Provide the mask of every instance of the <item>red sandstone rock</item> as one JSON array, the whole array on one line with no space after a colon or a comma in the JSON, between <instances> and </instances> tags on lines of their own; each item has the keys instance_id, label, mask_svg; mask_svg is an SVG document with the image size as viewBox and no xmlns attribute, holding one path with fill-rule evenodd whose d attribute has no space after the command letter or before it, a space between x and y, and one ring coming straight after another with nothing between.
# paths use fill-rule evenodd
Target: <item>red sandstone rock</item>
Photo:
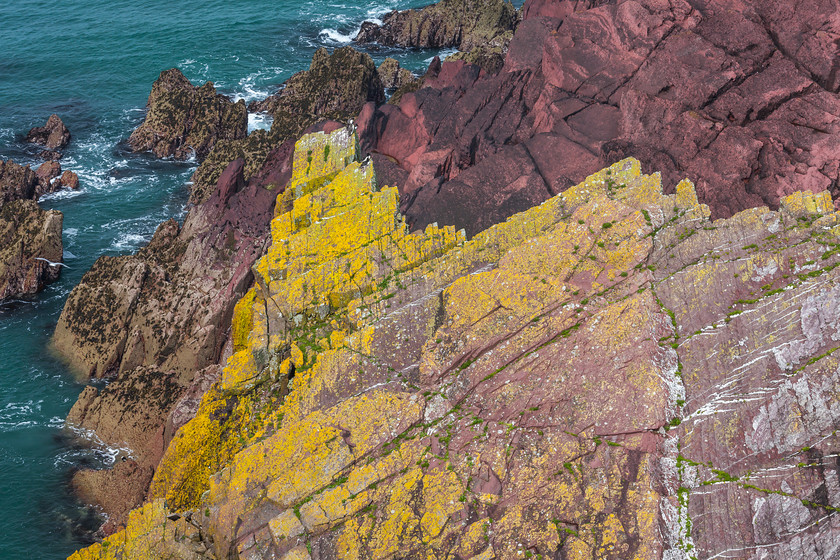
<instances>
[{"instance_id":1,"label":"red sandstone rock","mask_svg":"<svg viewBox=\"0 0 840 560\"><path fill-rule=\"evenodd\" d=\"M48 118L45 126L32 128L26 136L26 141L32 143L40 144L45 146L50 150L54 151L66 147L71 138L71 134L60 118L54 114Z\"/></svg>"},{"instance_id":2,"label":"red sandstone rock","mask_svg":"<svg viewBox=\"0 0 840 560\"><path fill-rule=\"evenodd\" d=\"M685 175L696 182L700 199L711 207L713 217L723 217L760 203L776 208L780 197L800 189L816 192L827 187L838 195L838 166L829 154L836 153L840 120L837 73L827 61L837 60L837 46L826 38L840 35L840 8L813 2L795 10L782 0L766 2L709 0L697 2L532 0L523 7L523 20L513 37L502 72L495 76L468 74L463 61L431 66L421 90L403 96L397 108L367 106L357 119L363 148L381 156L374 161L401 188L403 208L415 228L436 221L478 231L471 218L477 215L504 217L623 157L637 156L646 167L662 171L667 190ZM459 182L448 186L465 170L490 157L509 162L512 156L499 154L544 133L563 149L544 160L551 186L523 179L539 171L536 163L519 180L531 186L496 185L490 197L487 188ZM522 198L507 199L512 191Z\"/></svg>"}]
</instances>

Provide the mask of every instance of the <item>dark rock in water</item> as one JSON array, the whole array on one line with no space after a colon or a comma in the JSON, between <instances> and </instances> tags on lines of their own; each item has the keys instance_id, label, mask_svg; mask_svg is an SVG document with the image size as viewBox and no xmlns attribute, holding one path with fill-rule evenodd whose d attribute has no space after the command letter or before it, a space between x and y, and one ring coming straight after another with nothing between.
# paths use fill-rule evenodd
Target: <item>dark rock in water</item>
<instances>
[{"instance_id":1,"label":"dark rock in water","mask_svg":"<svg viewBox=\"0 0 840 560\"><path fill-rule=\"evenodd\" d=\"M62 172L60 164L56 161L47 161L38 167L35 172L41 189L49 189L51 186L54 179L60 176Z\"/></svg>"},{"instance_id":2,"label":"dark rock in water","mask_svg":"<svg viewBox=\"0 0 840 560\"><path fill-rule=\"evenodd\" d=\"M280 91L262 101L252 103L248 109L273 114L272 134L285 138L299 135L308 126L324 119L342 120L357 114L365 103L371 101L378 103L384 102L383 86L374 63L369 55L357 51L351 47L341 47L331 54L322 47L313 56L309 70L297 73L287 80Z\"/></svg>"},{"instance_id":3,"label":"dark rock in water","mask_svg":"<svg viewBox=\"0 0 840 560\"><path fill-rule=\"evenodd\" d=\"M60 164L53 162L47 162L41 165L36 173L27 166L21 166L11 161L0 161L0 302L15 297L34 294L42 290L47 283L54 281L60 276L60 266L52 266L41 258L56 263L61 263L63 254L62 237L63 216L61 212L53 210L47 212L39 208L35 201L43 194L57 190L60 186L60 181L52 181L60 172Z\"/></svg>"},{"instance_id":4,"label":"dark rock in water","mask_svg":"<svg viewBox=\"0 0 840 560\"><path fill-rule=\"evenodd\" d=\"M39 177L27 166L22 166L10 161L5 161L0 160L0 209L6 203L16 200L25 199L36 199L39 195L40 186Z\"/></svg>"},{"instance_id":5,"label":"dark rock in water","mask_svg":"<svg viewBox=\"0 0 840 560\"><path fill-rule=\"evenodd\" d=\"M128 142L133 151L151 151L156 157L173 157L177 159L186 159L194 156L200 160L205 158L218 140L234 140L244 138L247 132L247 113L244 101L234 103L221 94L217 94L211 81L199 87L193 86L177 68L162 72L154 84L147 103L148 111L144 121L131 135Z\"/></svg>"},{"instance_id":6,"label":"dark rock in water","mask_svg":"<svg viewBox=\"0 0 840 560\"><path fill-rule=\"evenodd\" d=\"M348 47L342 47L329 54L326 49L320 49L314 54L309 70L296 73L287 80L279 92L259 102L251 103L249 111L271 113L274 119L270 132L257 130L240 140L221 140L193 175L191 202L200 203L210 196L220 175L230 162L240 157L245 160L244 176L247 180L261 169L269 153L276 149L287 139L296 138L308 127L325 120L346 122L355 117L367 102L382 103L385 99L382 84L376 67L370 56Z\"/></svg>"},{"instance_id":7,"label":"dark rock in water","mask_svg":"<svg viewBox=\"0 0 840 560\"><path fill-rule=\"evenodd\" d=\"M47 283L54 281L60 276L60 266L46 262L60 263L62 259L62 229L63 215L57 210L44 211L32 200L14 200L3 205L0 211L0 268L0 302L21 295L35 294L43 289Z\"/></svg>"},{"instance_id":8,"label":"dark rock in water","mask_svg":"<svg viewBox=\"0 0 840 560\"><path fill-rule=\"evenodd\" d=\"M517 14L513 5L503 0L445 0L422 8L391 12L382 17L382 26L372 22L364 22L354 41L361 43L377 43L389 46L424 48L457 47L461 50L467 51L478 45L488 45L501 40L503 36L513 31L517 21Z\"/></svg>"},{"instance_id":9,"label":"dark rock in water","mask_svg":"<svg viewBox=\"0 0 840 560\"><path fill-rule=\"evenodd\" d=\"M38 152L37 156L41 159L48 161L56 161L60 160L63 156L60 152L53 150L43 150Z\"/></svg>"},{"instance_id":10,"label":"dark rock in water","mask_svg":"<svg viewBox=\"0 0 840 560\"><path fill-rule=\"evenodd\" d=\"M40 144L46 146L49 150L54 151L59 150L67 146L71 138L71 134L60 118L55 113L48 118L45 126L32 128L26 136L26 142Z\"/></svg>"},{"instance_id":11,"label":"dark rock in water","mask_svg":"<svg viewBox=\"0 0 840 560\"><path fill-rule=\"evenodd\" d=\"M60 177L59 182L62 187L69 188L75 190L79 188L79 179L77 174L69 170L65 170Z\"/></svg>"}]
</instances>

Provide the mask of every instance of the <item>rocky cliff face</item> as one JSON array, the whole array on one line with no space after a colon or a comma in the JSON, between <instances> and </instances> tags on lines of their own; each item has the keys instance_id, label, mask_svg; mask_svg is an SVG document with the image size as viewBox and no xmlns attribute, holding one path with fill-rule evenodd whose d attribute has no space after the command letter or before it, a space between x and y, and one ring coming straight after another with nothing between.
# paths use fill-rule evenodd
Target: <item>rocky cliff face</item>
<instances>
[{"instance_id":1,"label":"rocky cliff face","mask_svg":"<svg viewBox=\"0 0 840 560\"><path fill-rule=\"evenodd\" d=\"M353 135L343 130L304 137L296 145L292 183L278 201L270 248L254 267L257 284L237 305L232 322L234 354L202 400L195 417L177 432L156 472L147 505L131 514L126 529L72 558L390 558L426 555L482 559L528 557L589 558L834 557L838 540L834 513L840 505L835 470L837 408L833 287L840 258L839 219L828 194L796 193L781 199L778 212L758 207L715 222L688 180L663 195L659 175L642 175L637 160L622 160L551 199L465 240L463 232L434 226L409 234L395 188L380 185L370 161L359 163Z\"/></svg>"},{"instance_id":2,"label":"rocky cliff face","mask_svg":"<svg viewBox=\"0 0 840 560\"><path fill-rule=\"evenodd\" d=\"M465 228L470 236L577 183L591 173L626 156L637 157L645 166L662 171L667 187L687 175L695 180L700 200L709 205L714 218L730 216L741 210L763 204L777 209L781 198L799 190L836 192L838 173L834 158L840 102L836 74L828 61L837 59L837 46L828 39L839 32L836 6L811 2L794 9L785 1L575 1L528 0L500 73L491 77L462 62L446 63L427 76L423 89L403 96L398 106L367 107L358 120L363 149L382 155L374 160L378 173L400 188L402 209L414 228L435 221Z\"/></svg>"},{"instance_id":3,"label":"rocky cliff face","mask_svg":"<svg viewBox=\"0 0 840 560\"><path fill-rule=\"evenodd\" d=\"M306 129L326 120L347 122L355 117L367 102L378 104L384 102L384 92L375 64L369 55L345 46L330 53L325 49L319 49L314 55L309 69L295 74L286 81L278 93L251 105L249 110L270 113L274 119L270 132L255 131L242 140L222 140L194 173L191 202L203 202L211 192L219 176L229 162L237 158L243 158L245 162L245 178L249 179L260 170L276 166L280 145L287 140L295 141Z\"/></svg>"},{"instance_id":4,"label":"rocky cliff face","mask_svg":"<svg viewBox=\"0 0 840 560\"><path fill-rule=\"evenodd\" d=\"M195 412L195 391L201 391L214 373L229 338L228 330L235 303L252 284L251 264L263 253L277 190L269 190L257 181L246 183L243 177L244 161L233 161L218 182L217 188L206 202L191 209L182 227L172 220L160 225L149 245L134 256L100 257L69 296L53 336L53 347L77 370L86 375L112 379L104 388L87 387L68 416L68 424L95 432L100 440L112 446L131 450L125 462L118 462L112 470L80 471L72 482L83 498L102 507L110 516L103 530L108 533L123 523L129 510L142 502L154 470L173 432Z\"/></svg>"},{"instance_id":5,"label":"rocky cliff face","mask_svg":"<svg viewBox=\"0 0 840 560\"><path fill-rule=\"evenodd\" d=\"M244 138L247 132L247 112L244 101L234 103L224 96L217 93L211 81L200 87L193 86L176 67L162 72L154 84L147 103L148 111L143 123L131 135L127 143L135 151L151 151L156 157L173 157L177 159L193 158L204 159L218 140L234 140Z\"/></svg>"}]
</instances>

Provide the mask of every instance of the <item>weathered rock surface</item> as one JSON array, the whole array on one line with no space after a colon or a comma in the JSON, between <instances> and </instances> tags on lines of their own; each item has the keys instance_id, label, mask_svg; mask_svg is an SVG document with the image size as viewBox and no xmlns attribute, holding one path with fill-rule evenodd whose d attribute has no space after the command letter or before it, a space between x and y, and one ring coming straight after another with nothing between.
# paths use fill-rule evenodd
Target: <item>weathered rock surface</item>
<instances>
[{"instance_id":1,"label":"weathered rock surface","mask_svg":"<svg viewBox=\"0 0 840 560\"><path fill-rule=\"evenodd\" d=\"M43 145L49 150L54 151L61 150L69 144L71 138L71 134L58 115L54 114L48 118L45 126L32 128L27 134L25 138L26 142Z\"/></svg>"},{"instance_id":2,"label":"weathered rock surface","mask_svg":"<svg viewBox=\"0 0 840 560\"><path fill-rule=\"evenodd\" d=\"M42 259L60 263L63 257L62 234L63 215L57 210L43 211L33 200L16 200L3 204L0 208L0 302L21 295L32 295L42 290L46 284L57 280L60 275L60 267L50 265Z\"/></svg>"},{"instance_id":3,"label":"weathered rock surface","mask_svg":"<svg viewBox=\"0 0 840 560\"><path fill-rule=\"evenodd\" d=\"M344 131L304 137L296 146L293 180L272 223L272 245L255 267L258 283L238 305L234 320L235 351L193 418L177 433L155 474L147 505L133 514L125 531L75 555L73 559L141 557L137 551L168 551L187 546L186 558L390 558L426 555L467 558L560 557L569 558L831 558L837 555L839 492L836 477L837 373L834 290L840 257L840 213L833 212L829 194L796 193L782 199L779 212L759 207L713 223L690 182L680 182L673 195L662 195L659 176L642 176L637 160L624 160L537 206L467 240L448 226L410 234L399 213L397 189L379 186L371 164L345 163L353 139Z\"/></svg>"},{"instance_id":4,"label":"weathered rock surface","mask_svg":"<svg viewBox=\"0 0 840 560\"><path fill-rule=\"evenodd\" d=\"M34 172L27 166L21 166L11 161L0 161L0 302L17 296L34 294L42 290L45 285L58 279L60 275L60 266L52 266L40 259L46 259L59 264L63 259L62 230L63 216L58 210L44 211L34 201L43 194L57 190L61 186L60 181L52 181L54 168L60 171L60 165L48 162L39 167L39 172ZM49 172L41 173L43 166L52 166Z\"/></svg>"},{"instance_id":5,"label":"weathered rock surface","mask_svg":"<svg viewBox=\"0 0 840 560\"><path fill-rule=\"evenodd\" d=\"M400 187L402 208L414 228L436 221L465 228L469 236L574 184L596 170L629 155L640 159L644 166L662 171L667 186L688 175L696 182L699 199L710 206L713 217L724 217L760 204L777 209L780 198L798 190L837 192L838 172L832 154L838 141L838 88L828 60L837 60L837 46L826 38L840 34L838 6L812 3L793 11L785 1L754 2L629 0L608 2L528 0L499 74L481 74L457 60L431 70L421 90L403 95L397 107L366 108L358 120L363 150L383 155L376 163L401 169L377 170L390 176L403 175ZM481 169L471 176L465 170L492 165L498 159L520 170L515 177L488 184Z\"/></svg>"},{"instance_id":6,"label":"weathered rock surface","mask_svg":"<svg viewBox=\"0 0 840 560\"><path fill-rule=\"evenodd\" d=\"M113 446L125 449L112 468L97 470L86 469L73 474L72 485L78 496L87 503L95 504L108 513L108 518L101 530L104 534L110 534L124 523L130 510L142 503L157 464L162 456L167 442L164 435L166 416L185 388L177 376L153 368L139 367L127 372L101 390L89 385L80 396L68 415L67 423L93 431L98 439Z\"/></svg>"},{"instance_id":7,"label":"weathered rock surface","mask_svg":"<svg viewBox=\"0 0 840 560\"><path fill-rule=\"evenodd\" d=\"M270 131L254 131L244 139L220 142L194 173L191 199L193 203L203 202L212 191L220 174L229 163L237 158L245 159L245 178L249 179L260 170L270 167L270 160L277 158L278 150L283 150L284 157L290 155L289 149L280 147L287 140L295 141L304 131L324 121L334 120L346 123L356 116L367 101L377 104L384 102L384 92L375 64L369 55L356 51L350 47L342 47L330 54L326 49L320 49L314 54L309 70L298 72L288 79L278 93L249 106L250 111L271 113L274 120Z\"/></svg>"},{"instance_id":8,"label":"weathered rock surface","mask_svg":"<svg viewBox=\"0 0 840 560\"><path fill-rule=\"evenodd\" d=\"M182 227L172 220L161 224L148 246L132 256L100 257L69 296L53 336L53 347L77 370L86 375L114 379L102 389L87 387L67 417L70 425L95 432L102 444L130 450L130 459L110 469L78 472L72 483L82 499L98 505L110 516L102 530L106 535L125 524L129 510L141 504L157 465L174 432L194 414L230 339L229 327L235 304L254 280L250 267L264 251L277 192L282 192L291 174L288 149L281 145L270 169L262 170L250 181L244 181L244 160L236 159L224 170L209 200L191 209Z\"/></svg>"},{"instance_id":9,"label":"weathered rock surface","mask_svg":"<svg viewBox=\"0 0 840 560\"><path fill-rule=\"evenodd\" d=\"M182 228L173 219L160 225L149 245L135 255L100 258L69 296L56 328L53 344L75 369L88 376L107 377L142 366L151 366L186 377L217 360L227 336L226 329L235 301L243 294L252 278L250 266L262 252L276 194L259 186L246 184L242 176L243 160L233 161L218 183L216 191L206 202L190 211Z\"/></svg>"},{"instance_id":10,"label":"weathered rock surface","mask_svg":"<svg viewBox=\"0 0 840 560\"><path fill-rule=\"evenodd\" d=\"M423 8L400 11L393 11L383 16L381 26L373 22L364 22L354 41L361 43L377 43L389 46L424 48L457 47L463 51L468 51L479 45L491 45L504 42L517 23L517 13L512 4L503 0L444 0Z\"/></svg>"},{"instance_id":11,"label":"weathered rock surface","mask_svg":"<svg viewBox=\"0 0 840 560\"><path fill-rule=\"evenodd\" d=\"M416 79L410 71L401 67L397 60L389 57L384 60L377 68L377 72L379 76L382 86L386 89L398 89L408 84Z\"/></svg>"},{"instance_id":12,"label":"weathered rock surface","mask_svg":"<svg viewBox=\"0 0 840 560\"><path fill-rule=\"evenodd\" d=\"M154 84L147 103L148 112L143 123L130 136L128 143L133 151L150 151L157 157L173 157L180 160L195 157L200 160L206 157L216 143L221 140L237 140L245 137L247 133L247 111L244 101L233 102L223 95L217 93L211 81L199 87L194 86L176 67L162 72Z\"/></svg>"}]
</instances>

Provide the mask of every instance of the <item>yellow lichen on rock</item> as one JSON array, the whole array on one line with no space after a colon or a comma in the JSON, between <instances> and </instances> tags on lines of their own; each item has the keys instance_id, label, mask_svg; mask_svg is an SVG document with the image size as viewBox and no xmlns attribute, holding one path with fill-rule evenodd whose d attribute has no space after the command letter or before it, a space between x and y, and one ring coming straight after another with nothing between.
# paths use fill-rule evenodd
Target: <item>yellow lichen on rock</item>
<instances>
[{"instance_id":1,"label":"yellow lichen on rock","mask_svg":"<svg viewBox=\"0 0 840 560\"><path fill-rule=\"evenodd\" d=\"M675 195L663 196L658 176L643 176L636 160L622 161L532 209L465 240L463 232L433 225L411 234L400 215L397 189L377 185L372 164L358 162L355 136L344 130L306 136L297 143L290 187L279 197L269 250L254 267L257 284L236 307L233 329L234 349L220 380L205 395L194 418L178 431L155 474L150 496L155 509L133 518L124 534L133 535L173 509L196 512L216 558L308 557L310 548L325 557L350 558L440 557L513 558L527 550L548 556L562 546L568 557L649 558L664 545L657 531L659 495L649 455L674 406L674 350L657 342L673 329L652 292L647 264L655 230L681 216L708 216L689 183L681 183ZM617 403L616 384L632 387L633 404ZM129 542L121 541L119 554L128 554ZM606 434L616 435L612 446L602 441Z\"/></svg>"}]
</instances>

